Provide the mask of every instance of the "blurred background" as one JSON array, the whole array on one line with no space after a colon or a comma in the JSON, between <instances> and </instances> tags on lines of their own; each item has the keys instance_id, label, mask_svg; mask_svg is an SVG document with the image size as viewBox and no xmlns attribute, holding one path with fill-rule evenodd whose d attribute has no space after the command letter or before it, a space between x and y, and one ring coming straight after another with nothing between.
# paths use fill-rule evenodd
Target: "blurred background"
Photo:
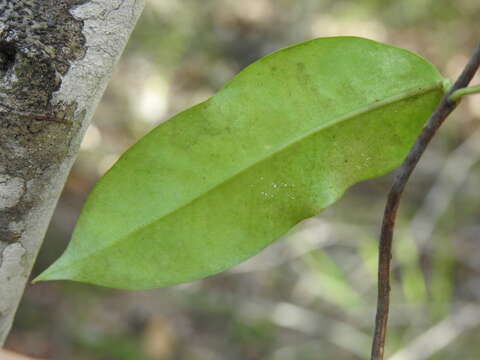
<instances>
[{"instance_id":1,"label":"blurred background","mask_svg":"<svg viewBox=\"0 0 480 360\"><path fill-rule=\"evenodd\" d=\"M390 175L353 186L338 203L306 223L252 260L222 274L188 284L158 290L129 292L67 282L41 283L27 288L6 348L51 360L253 360L368 359L376 300L377 239L386 195L392 179ZM35 268L34 276L51 264L64 250L84 200L95 182L129 146L160 122L214 94L230 78L247 65L269 52L310 38L340 35L363 36L409 49L432 61L447 77L456 78L479 39L480 2L476 0L364 0L148 0L146 8L82 144L81 151L62 196ZM480 359L480 351L480 96L467 98L442 129L413 175L400 210L395 246L390 329L386 357L391 360L442 359Z\"/></svg>"}]
</instances>

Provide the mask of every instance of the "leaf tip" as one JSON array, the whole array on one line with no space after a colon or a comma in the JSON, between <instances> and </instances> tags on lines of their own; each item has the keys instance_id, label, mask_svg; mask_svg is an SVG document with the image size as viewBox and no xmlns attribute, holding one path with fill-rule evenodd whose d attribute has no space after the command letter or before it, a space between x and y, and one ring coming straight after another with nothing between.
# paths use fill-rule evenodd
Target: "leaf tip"
<instances>
[{"instance_id":1,"label":"leaf tip","mask_svg":"<svg viewBox=\"0 0 480 360\"><path fill-rule=\"evenodd\" d=\"M58 267L58 262L59 261L55 262L31 281L32 285L39 282L57 280L65 280L69 279L69 275L65 273L65 271Z\"/></svg>"},{"instance_id":2,"label":"leaf tip","mask_svg":"<svg viewBox=\"0 0 480 360\"><path fill-rule=\"evenodd\" d=\"M35 284L39 282L48 280L43 277L43 273L31 280L31 284Z\"/></svg>"}]
</instances>

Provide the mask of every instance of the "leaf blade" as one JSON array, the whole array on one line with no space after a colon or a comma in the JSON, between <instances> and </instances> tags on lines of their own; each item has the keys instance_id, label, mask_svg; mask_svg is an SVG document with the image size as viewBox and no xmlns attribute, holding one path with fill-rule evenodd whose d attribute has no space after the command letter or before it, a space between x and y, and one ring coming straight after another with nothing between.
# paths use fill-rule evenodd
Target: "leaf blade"
<instances>
[{"instance_id":1,"label":"leaf blade","mask_svg":"<svg viewBox=\"0 0 480 360\"><path fill-rule=\"evenodd\" d=\"M67 252L39 280L66 278L131 289L171 285L219 272L253 255L302 219L314 215L333 202L353 183L385 173L398 165L442 94L443 79L433 66L407 51L359 38L326 38L303 43L263 58L240 73L211 99L180 114L155 129L126 153L98 184L86 204ZM142 209L130 209L138 202L142 203Z\"/></svg>"}]
</instances>

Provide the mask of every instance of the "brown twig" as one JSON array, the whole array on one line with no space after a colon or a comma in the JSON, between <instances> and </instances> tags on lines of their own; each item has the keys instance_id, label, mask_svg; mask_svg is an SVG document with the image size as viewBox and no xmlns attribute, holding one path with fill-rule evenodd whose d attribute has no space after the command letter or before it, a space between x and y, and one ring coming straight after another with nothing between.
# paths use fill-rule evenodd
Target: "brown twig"
<instances>
[{"instance_id":1,"label":"brown twig","mask_svg":"<svg viewBox=\"0 0 480 360\"><path fill-rule=\"evenodd\" d=\"M449 91L445 94L440 103L429 119L399 170L394 180L390 191L385 209L380 238L379 251L378 284L377 313L376 313L374 337L372 347L371 360L383 360L389 310L390 282L390 268L392 243L395 220L401 197L407 182L414 169L429 143L441 125L452 111L457 107L458 101L451 101L450 96L453 92L459 89L464 88L468 85L480 66L480 43L459 77Z\"/></svg>"}]
</instances>

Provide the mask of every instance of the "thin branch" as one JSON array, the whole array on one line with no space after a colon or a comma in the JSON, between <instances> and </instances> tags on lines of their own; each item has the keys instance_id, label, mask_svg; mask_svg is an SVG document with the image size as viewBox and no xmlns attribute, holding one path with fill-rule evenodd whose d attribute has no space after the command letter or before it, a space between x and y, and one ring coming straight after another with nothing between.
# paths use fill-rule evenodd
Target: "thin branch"
<instances>
[{"instance_id":1,"label":"thin branch","mask_svg":"<svg viewBox=\"0 0 480 360\"><path fill-rule=\"evenodd\" d=\"M439 128L448 116L456 107L459 103L450 100L450 96L457 90L464 88L468 85L480 66L480 43L459 77L449 91L445 94L437 108L433 113L407 156L394 180L392 187L390 191L385 209L380 238L379 251L378 284L377 311L375 322L375 327L371 357L372 360L383 360L384 356L384 349L387 327L389 308L390 284L390 268L392 241L396 215L401 197L408 180L424 151Z\"/></svg>"}]
</instances>

